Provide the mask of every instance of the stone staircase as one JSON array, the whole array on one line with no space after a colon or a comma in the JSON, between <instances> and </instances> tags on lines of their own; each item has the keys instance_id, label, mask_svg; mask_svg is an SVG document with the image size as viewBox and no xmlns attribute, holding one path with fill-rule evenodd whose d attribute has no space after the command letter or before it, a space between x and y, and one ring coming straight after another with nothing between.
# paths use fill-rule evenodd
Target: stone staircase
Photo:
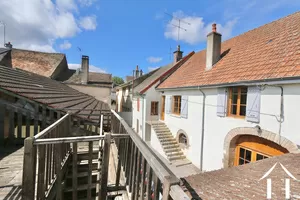
<instances>
[{"instance_id":1,"label":"stone staircase","mask_svg":"<svg viewBox=\"0 0 300 200\"><path fill-rule=\"evenodd\" d=\"M174 161L186 159L179 145L169 129L163 122L157 122L152 124L152 128L153 128L164 151L169 161L174 162Z\"/></svg>"}]
</instances>

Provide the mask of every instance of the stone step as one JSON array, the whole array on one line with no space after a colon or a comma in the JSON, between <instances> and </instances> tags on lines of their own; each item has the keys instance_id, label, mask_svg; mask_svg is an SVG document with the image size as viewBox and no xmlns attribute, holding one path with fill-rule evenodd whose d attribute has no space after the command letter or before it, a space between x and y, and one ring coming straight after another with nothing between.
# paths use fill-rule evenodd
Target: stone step
<instances>
[{"instance_id":1,"label":"stone step","mask_svg":"<svg viewBox=\"0 0 300 200\"><path fill-rule=\"evenodd\" d=\"M166 145L162 145L162 146L164 150L167 149L176 148L180 148L178 144L164 144Z\"/></svg>"},{"instance_id":2,"label":"stone step","mask_svg":"<svg viewBox=\"0 0 300 200\"><path fill-rule=\"evenodd\" d=\"M173 152L180 151L182 150L178 147L173 147L175 148L168 148L164 150L166 154L169 152Z\"/></svg>"},{"instance_id":3,"label":"stone step","mask_svg":"<svg viewBox=\"0 0 300 200\"><path fill-rule=\"evenodd\" d=\"M160 139L160 141L161 143L166 142L170 142L175 143L173 142L177 143L177 141L173 138L162 138L164 139Z\"/></svg>"},{"instance_id":4,"label":"stone step","mask_svg":"<svg viewBox=\"0 0 300 200\"><path fill-rule=\"evenodd\" d=\"M176 140L168 140L170 141L166 140L164 141L160 141L160 142L162 146L169 145L175 145L179 146Z\"/></svg>"},{"instance_id":5,"label":"stone step","mask_svg":"<svg viewBox=\"0 0 300 200\"><path fill-rule=\"evenodd\" d=\"M179 151L166 153L167 157L175 156L179 155L177 156L182 155L183 155L183 152L181 150L177 150Z\"/></svg>"},{"instance_id":6,"label":"stone step","mask_svg":"<svg viewBox=\"0 0 300 200\"><path fill-rule=\"evenodd\" d=\"M171 155L173 156L167 156L170 161L179 160L185 159L185 156L181 155L173 155L175 156Z\"/></svg>"},{"instance_id":7,"label":"stone step","mask_svg":"<svg viewBox=\"0 0 300 200\"><path fill-rule=\"evenodd\" d=\"M174 139L172 135L170 134L165 134L161 135L157 135L157 136L159 140L162 139L169 138L173 138Z\"/></svg>"}]
</instances>

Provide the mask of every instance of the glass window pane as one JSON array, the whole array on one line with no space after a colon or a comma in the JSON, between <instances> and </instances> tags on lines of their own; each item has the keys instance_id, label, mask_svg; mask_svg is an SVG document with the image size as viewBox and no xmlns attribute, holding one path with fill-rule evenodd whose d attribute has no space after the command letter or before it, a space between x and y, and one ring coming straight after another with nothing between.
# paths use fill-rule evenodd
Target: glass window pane
<instances>
[{"instance_id":1,"label":"glass window pane","mask_svg":"<svg viewBox=\"0 0 300 200\"><path fill-rule=\"evenodd\" d=\"M247 93L247 87L242 87L241 89L241 93Z\"/></svg>"},{"instance_id":2,"label":"glass window pane","mask_svg":"<svg viewBox=\"0 0 300 200\"><path fill-rule=\"evenodd\" d=\"M251 156L252 152L248 150L246 150L245 160L250 162L251 160Z\"/></svg>"},{"instance_id":3,"label":"glass window pane","mask_svg":"<svg viewBox=\"0 0 300 200\"><path fill-rule=\"evenodd\" d=\"M237 95L238 91L238 88L236 87L234 88L232 88L232 93L235 94L236 93Z\"/></svg>"},{"instance_id":4,"label":"glass window pane","mask_svg":"<svg viewBox=\"0 0 300 200\"><path fill-rule=\"evenodd\" d=\"M240 158L244 158L245 156L245 149L241 148L240 147L239 156Z\"/></svg>"},{"instance_id":5,"label":"glass window pane","mask_svg":"<svg viewBox=\"0 0 300 200\"><path fill-rule=\"evenodd\" d=\"M238 96L237 94L233 94L232 97L232 104L237 104Z\"/></svg>"},{"instance_id":6,"label":"glass window pane","mask_svg":"<svg viewBox=\"0 0 300 200\"><path fill-rule=\"evenodd\" d=\"M243 165L244 164L244 160L240 158L239 159L239 164L237 165Z\"/></svg>"},{"instance_id":7,"label":"glass window pane","mask_svg":"<svg viewBox=\"0 0 300 200\"><path fill-rule=\"evenodd\" d=\"M237 105L232 105L231 108L231 114L236 115L237 113Z\"/></svg>"},{"instance_id":8,"label":"glass window pane","mask_svg":"<svg viewBox=\"0 0 300 200\"><path fill-rule=\"evenodd\" d=\"M247 95L246 94L242 94L241 97L241 102L239 103L243 104L246 104L247 99Z\"/></svg>"},{"instance_id":9,"label":"glass window pane","mask_svg":"<svg viewBox=\"0 0 300 200\"><path fill-rule=\"evenodd\" d=\"M246 116L246 106L240 106L240 116Z\"/></svg>"},{"instance_id":10,"label":"glass window pane","mask_svg":"<svg viewBox=\"0 0 300 200\"><path fill-rule=\"evenodd\" d=\"M264 156L260 154L257 153L256 157L256 161L264 159Z\"/></svg>"}]
</instances>

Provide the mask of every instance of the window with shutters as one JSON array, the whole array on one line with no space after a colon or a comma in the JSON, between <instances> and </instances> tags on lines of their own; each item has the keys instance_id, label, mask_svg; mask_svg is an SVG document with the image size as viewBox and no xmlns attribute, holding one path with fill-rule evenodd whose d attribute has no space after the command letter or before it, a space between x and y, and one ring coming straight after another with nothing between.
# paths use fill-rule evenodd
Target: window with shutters
<instances>
[{"instance_id":1,"label":"window with shutters","mask_svg":"<svg viewBox=\"0 0 300 200\"><path fill-rule=\"evenodd\" d=\"M181 113L181 96L173 96L172 113L178 115L182 114Z\"/></svg>"},{"instance_id":2,"label":"window with shutters","mask_svg":"<svg viewBox=\"0 0 300 200\"><path fill-rule=\"evenodd\" d=\"M227 115L229 116L238 117L242 117L242 118L246 116L246 112L247 96L247 87L231 87L233 88L229 88L228 105L228 111Z\"/></svg>"},{"instance_id":3,"label":"window with shutters","mask_svg":"<svg viewBox=\"0 0 300 200\"><path fill-rule=\"evenodd\" d=\"M151 102L151 115L158 115L158 102Z\"/></svg>"}]
</instances>

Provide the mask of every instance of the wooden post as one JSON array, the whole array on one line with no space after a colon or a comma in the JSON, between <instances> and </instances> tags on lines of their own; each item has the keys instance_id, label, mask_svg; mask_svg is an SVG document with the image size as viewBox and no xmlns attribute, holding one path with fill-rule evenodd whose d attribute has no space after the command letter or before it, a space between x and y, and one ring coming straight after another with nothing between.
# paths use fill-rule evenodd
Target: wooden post
<instances>
[{"instance_id":1,"label":"wooden post","mask_svg":"<svg viewBox=\"0 0 300 200\"><path fill-rule=\"evenodd\" d=\"M17 114L17 138L19 139L23 138L22 133L22 111L18 109L17 108L18 113Z\"/></svg>"},{"instance_id":2,"label":"wooden post","mask_svg":"<svg viewBox=\"0 0 300 200\"><path fill-rule=\"evenodd\" d=\"M169 200L170 186L171 186L170 184L169 177L166 177L163 183L163 195L162 200Z\"/></svg>"},{"instance_id":3,"label":"wooden post","mask_svg":"<svg viewBox=\"0 0 300 200\"><path fill-rule=\"evenodd\" d=\"M30 131L31 120L31 116L30 111L27 111L26 118L26 138L31 136Z\"/></svg>"},{"instance_id":4,"label":"wooden post","mask_svg":"<svg viewBox=\"0 0 300 200\"><path fill-rule=\"evenodd\" d=\"M119 140L118 149L118 162L116 174L116 179L115 186L118 187L120 182L121 166L122 158L123 160L122 154L124 150L123 149L123 139L119 138L121 139L117 139Z\"/></svg>"},{"instance_id":5,"label":"wooden post","mask_svg":"<svg viewBox=\"0 0 300 200\"><path fill-rule=\"evenodd\" d=\"M62 188L62 175L61 168L62 156L61 152L62 152L61 144L57 144L55 148L56 148L56 152L55 156L56 160L56 178L57 176L56 183L57 181L56 186L56 200L62 200L63 195ZM59 129L58 131L60 131Z\"/></svg>"},{"instance_id":6,"label":"wooden post","mask_svg":"<svg viewBox=\"0 0 300 200\"><path fill-rule=\"evenodd\" d=\"M111 135L110 133L109 133L105 135L105 140L103 158L103 162L101 170L101 179L100 181L101 183L99 195L99 200L105 200L107 195L107 191L108 175L109 161L110 153Z\"/></svg>"},{"instance_id":7,"label":"wooden post","mask_svg":"<svg viewBox=\"0 0 300 200\"><path fill-rule=\"evenodd\" d=\"M34 124L34 135L38 134L38 119L39 109L39 105L37 104L35 104L35 109Z\"/></svg>"},{"instance_id":8,"label":"wooden post","mask_svg":"<svg viewBox=\"0 0 300 200\"><path fill-rule=\"evenodd\" d=\"M72 168L73 166L72 173L73 173L72 176L72 186L73 190L72 197L73 200L77 200L77 177L78 179L77 174L78 171L77 166L77 142L74 142L73 145L73 154L72 156L73 164Z\"/></svg>"},{"instance_id":9,"label":"wooden post","mask_svg":"<svg viewBox=\"0 0 300 200\"><path fill-rule=\"evenodd\" d=\"M35 185L36 165L36 148L33 143L34 141L34 137L30 137L25 139L24 144L23 172L22 185L22 199L25 200L33 200L35 196Z\"/></svg>"},{"instance_id":10,"label":"wooden post","mask_svg":"<svg viewBox=\"0 0 300 200\"><path fill-rule=\"evenodd\" d=\"M146 193L147 197L146 195L146 200L151 200L152 190L151 192L152 180L152 170L149 164L147 166L147 182L146 189Z\"/></svg>"},{"instance_id":11,"label":"wooden post","mask_svg":"<svg viewBox=\"0 0 300 200\"><path fill-rule=\"evenodd\" d=\"M90 199L91 199L92 195L92 169L93 171L92 167L92 163L93 151L93 141L90 141L89 143L89 147L88 162L88 183L87 198Z\"/></svg>"},{"instance_id":12,"label":"wooden post","mask_svg":"<svg viewBox=\"0 0 300 200\"><path fill-rule=\"evenodd\" d=\"M9 113L9 120L10 124L9 129L9 138L12 139L15 137L15 122L14 117L15 119L14 114L15 114L13 108L10 108Z\"/></svg>"},{"instance_id":13,"label":"wooden post","mask_svg":"<svg viewBox=\"0 0 300 200\"><path fill-rule=\"evenodd\" d=\"M141 185L140 183L141 193L142 199L144 199L145 187L145 183L146 167L146 161L144 157L142 155L142 164L141 173L142 171L141 178Z\"/></svg>"},{"instance_id":14,"label":"wooden post","mask_svg":"<svg viewBox=\"0 0 300 200\"><path fill-rule=\"evenodd\" d=\"M133 153L131 158L132 160L132 164L129 166L132 166L132 170L131 168L130 173L131 175L130 174L129 188L129 192L134 192L134 183L136 172L136 166L137 152L138 150L134 143L133 144L134 150L132 151Z\"/></svg>"},{"instance_id":15,"label":"wooden post","mask_svg":"<svg viewBox=\"0 0 300 200\"><path fill-rule=\"evenodd\" d=\"M154 192L153 190L154 194L154 200L160 199L159 198L159 187L160 185L158 177L155 175L154 174L153 180L154 178L153 182L154 180Z\"/></svg>"},{"instance_id":16,"label":"wooden post","mask_svg":"<svg viewBox=\"0 0 300 200\"><path fill-rule=\"evenodd\" d=\"M37 192L37 198L38 200L42 200L45 199L45 187L44 183L45 173L45 145L42 145L38 146L38 182L37 187L38 185Z\"/></svg>"},{"instance_id":17,"label":"wooden post","mask_svg":"<svg viewBox=\"0 0 300 200\"><path fill-rule=\"evenodd\" d=\"M138 200L139 194L140 179L141 177L141 153L142 152L138 151L137 161L136 170L136 174L134 186L135 191L133 191L132 200Z\"/></svg>"}]
</instances>

